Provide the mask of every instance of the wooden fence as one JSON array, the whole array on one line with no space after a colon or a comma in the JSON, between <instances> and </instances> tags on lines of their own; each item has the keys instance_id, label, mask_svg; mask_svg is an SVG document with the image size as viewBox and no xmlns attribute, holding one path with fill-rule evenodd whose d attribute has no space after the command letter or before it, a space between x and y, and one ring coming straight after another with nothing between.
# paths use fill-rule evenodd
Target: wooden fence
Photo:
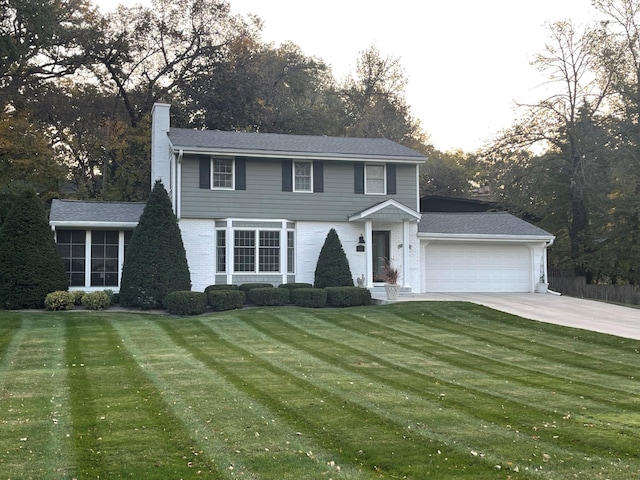
<instances>
[{"instance_id":1,"label":"wooden fence","mask_svg":"<svg viewBox=\"0 0 640 480\"><path fill-rule=\"evenodd\" d=\"M600 285L586 284L585 277L549 276L549 288L554 291L570 296L581 298L595 299L630 305L640 305L640 287L628 285Z\"/></svg>"}]
</instances>

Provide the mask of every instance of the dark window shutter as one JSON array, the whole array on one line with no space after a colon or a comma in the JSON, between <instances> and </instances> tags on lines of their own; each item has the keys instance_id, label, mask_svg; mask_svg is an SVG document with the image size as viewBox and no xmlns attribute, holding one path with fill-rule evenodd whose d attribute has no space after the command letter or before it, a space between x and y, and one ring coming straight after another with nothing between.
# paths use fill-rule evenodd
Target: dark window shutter
<instances>
[{"instance_id":1,"label":"dark window shutter","mask_svg":"<svg viewBox=\"0 0 640 480\"><path fill-rule=\"evenodd\" d=\"M210 179L211 181L211 160L208 158L201 158L199 162L199 188L204 189L211 189Z\"/></svg>"},{"instance_id":2,"label":"dark window shutter","mask_svg":"<svg viewBox=\"0 0 640 480\"><path fill-rule=\"evenodd\" d=\"M396 195L396 164L386 164L387 190L387 195Z\"/></svg>"},{"instance_id":3,"label":"dark window shutter","mask_svg":"<svg viewBox=\"0 0 640 480\"><path fill-rule=\"evenodd\" d=\"M364 171L365 165L362 163L354 163L354 194L364 194Z\"/></svg>"},{"instance_id":4,"label":"dark window shutter","mask_svg":"<svg viewBox=\"0 0 640 480\"><path fill-rule=\"evenodd\" d=\"M324 191L323 172L323 161L313 161L313 191L316 193L321 193Z\"/></svg>"},{"instance_id":5,"label":"dark window shutter","mask_svg":"<svg viewBox=\"0 0 640 480\"><path fill-rule=\"evenodd\" d=\"M282 160L282 191L289 192L293 191L292 166L292 160Z\"/></svg>"},{"instance_id":6,"label":"dark window shutter","mask_svg":"<svg viewBox=\"0 0 640 480\"><path fill-rule=\"evenodd\" d=\"M242 158L235 158L235 190L246 190L246 159Z\"/></svg>"}]
</instances>

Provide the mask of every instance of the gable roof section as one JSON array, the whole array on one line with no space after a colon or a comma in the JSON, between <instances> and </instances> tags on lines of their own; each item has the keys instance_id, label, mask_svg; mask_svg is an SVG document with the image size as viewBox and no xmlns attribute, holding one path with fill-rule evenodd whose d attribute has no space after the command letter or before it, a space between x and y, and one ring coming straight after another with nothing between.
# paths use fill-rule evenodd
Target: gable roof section
<instances>
[{"instance_id":1,"label":"gable roof section","mask_svg":"<svg viewBox=\"0 0 640 480\"><path fill-rule=\"evenodd\" d=\"M371 220L380 221L391 221L412 220L416 221L420 219L420 214L408 207L392 199L390 199L372 206L362 211L353 214L349 216L349 221Z\"/></svg>"},{"instance_id":2,"label":"gable roof section","mask_svg":"<svg viewBox=\"0 0 640 480\"><path fill-rule=\"evenodd\" d=\"M285 158L326 159L372 160L419 164L423 163L426 159L424 155L407 147L386 139L376 138L337 137L283 134L236 132L209 130L198 130L171 128L168 135L174 150L182 150L188 153L210 153L243 156L251 156Z\"/></svg>"},{"instance_id":3,"label":"gable roof section","mask_svg":"<svg viewBox=\"0 0 640 480\"><path fill-rule=\"evenodd\" d=\"M556 237L540 228L506 212L434 213L430 213L422 213L422 217L418 225L418 234L420 238L445 239L463 239L494 238L551 241Z\"/></svg>"},{"instance_id":4,"label":"gable roof section","mask_svg":"<svg viewBox=\"0 0 640 480\"><path fill-rule=\"evenodd\" d=\"M93 227L116 228L134 228L137 224L145 206L145 202L113 202L69 200L53 199L50 214L50 224L55 227Z\"/></svg>"}]
</instances>

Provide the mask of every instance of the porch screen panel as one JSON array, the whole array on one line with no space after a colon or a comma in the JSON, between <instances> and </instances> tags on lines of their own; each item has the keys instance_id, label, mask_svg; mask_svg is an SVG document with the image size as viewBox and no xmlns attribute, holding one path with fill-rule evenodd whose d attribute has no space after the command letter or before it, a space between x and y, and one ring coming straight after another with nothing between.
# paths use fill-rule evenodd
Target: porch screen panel
<instances>
[{"instance_id":1,"label":"porch screen panel","mask_svg":"<svg viewBox=\"0 0 640 480\"><path fill-rule=\"evenodd\" d=\"M93 230L91 237L91 286L105 287L110 286L118 286L118 263L119 235L119 231L101 231Z\"/></svg>"},{"instance_id":2,"label":"porch screen panel","mask_svg":"<svg viewBox=\"0 0 640 480\"><path fill-rule=\"evenodd\" d=\"M86 230L56 230L56 239L57 247L63 261L64 267L68 277L70 286L85 286L85 254L86 234Z\"/></svg>"}]
</instances>

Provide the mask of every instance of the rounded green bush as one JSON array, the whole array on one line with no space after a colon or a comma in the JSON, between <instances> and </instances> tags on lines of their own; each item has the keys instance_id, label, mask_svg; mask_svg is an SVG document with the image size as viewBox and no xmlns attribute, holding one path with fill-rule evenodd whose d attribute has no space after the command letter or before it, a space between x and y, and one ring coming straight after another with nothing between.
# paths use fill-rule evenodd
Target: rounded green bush
<instances>
[{"instance_id":1,"label":"rounded green bush","mask_svg":"<svg viewBox=\"0 0 640 480\"><path fill-rule=\"evenodd\" d=\"M242 291L247 292L253 289L260 288L273 288L273 285L269 283L246 283L240 285L239 288Z\"/></svg>"},{"instance_id":2,"label":"rounded green bush","mask_svg":"<svg viewBox=\"0 0 640 480\"><path fill-rule=\"evenodd\" d=\"M322 308L326 307L327 301L327 293L325 289L303 288L295 288L290 291L291 302L297 306L311 308Z\"/></svg>"},{"instance_id":3,"label":"rounded green bush","mask_svg":"<svg viewBox=\"0 0 640 480\"><path fill-rule=\"evenodd\" d=\"M365 305L371 305L371 294L368 289L356 287L327 287L325 289L327 293L327 304L336 307L345 307Z\"/></svg>"},{"instance_id":4,"label":"rounded green bush","mask_svg":"<svg viewBox=\"0 0 640 480\"><path fill-rule=\"evenodd\" d=\"M74 304L77 305L81 305L82 303L82 298L86 293L85 291L81 290L76 290L71 292L74 296Z\"/></svg>"},{"instance_id":5,"label":"rounded green bush","mask_svg":"<svg viewBox=\"0 0 640 480\"><path fill-rule=\"evenodd\" d=\"M239 290L239 286L238 285L228 284L217 284L215 285L210 285L205 288L205 293L207 293L211 291L232 290Z\"/></svg>"},{"instance_id":6,"label":"rounded green bush","mask_svg":"<svg viewBox=\"0 0 640 480\"><path fill-rule=\"evenodd\" d=\"M214 311L224 311L228 310L239 309L243 307L247 295L242 291L238 290L224 289L220 290L210 290L206 292L208 304L211 306Z\"/></svg>"},{"instance_id":7,"label":"rounded green bush","mask_svg":"<svg viewBox=\"0 0 640 480\"><path fill-rule=\"evenodd\" d=\"M82 298L81 302L83 306L89 310L100 310L108 308L111 304L108 294L103 291L96 291L94 292L86 293Z\"/></svg>"},{"instance_id":8,"label":"rounded green bush","mask_svg":"<svg viewBox=\"0 0 640 480\"><path fill-rule=\"evenodd\" d=\"M168 312L175 315L197 315L202 313L206 310L207 302L207 296L204 292L182 291L176 291L166 294L164 301L164 305Z\"/></svg>"},{"instance_id":9,"label":"rounded green bush","mask_svg":"<svg viewBox=\"0 0 640 480\"><path fill-rule=\"evenodd\" d=\"M45 308L52 311L71 310L74 308L75 302L75 296L73 292L63 291L56 291L50 293L46 295L44 302Z\"/></svg>"},{"instance_id":10,"label":"rounded green bush","mask_svg":"<svg viewBox=\"0 0 640 480\"><path fill-rule=\"evenodd\" d=\"M273 286L265 288L256 288L248 290L248 298L251 303L260 306L280 306L288 304L290 296L289 289L285 289L273 288Z\"/></svg>"},{"instance_id":11,"label":"rounded green bush","mask_svg":"<svg viewBox=\"0 0 640 480\"><path fill-rule=\"evenodd\" d=\"M286 288L290 290L298 289L303 288L313 288L313 285L309 283L285 283L279 285L278 288Z\"/></svg>"}]
</instances>

